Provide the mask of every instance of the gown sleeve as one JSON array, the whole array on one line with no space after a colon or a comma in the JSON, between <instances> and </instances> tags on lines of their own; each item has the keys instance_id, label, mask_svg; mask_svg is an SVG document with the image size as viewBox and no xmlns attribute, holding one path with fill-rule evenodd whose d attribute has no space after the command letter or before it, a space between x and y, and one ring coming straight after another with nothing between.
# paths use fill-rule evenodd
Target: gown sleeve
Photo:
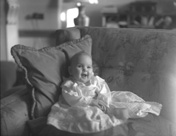
<instances>
[{"instance_id":1,"label":"gown sleeve","mask_svg":"<svg viewBox=\"0 0 176 136\"><path fill-rule=\"evenodd\" d=\"M97 100L102 104L108 107L109 107L109 104L111 100L111 93L109 88L107 84L104 79L101 78L97 76L97 84L99 85L97 85L99 89L98 94Z\"/></svg>"},{"instance_id":2,"label":"gown sleeve","mask_svg":"<svg viewBox=\"0 0 176 136\"><path fill-rule=\"evenodd\" d=\"M62 86L62 95L66 102L71 106L84 106L88 105L91 101L91 98L87 97L84 97L79 90L78 88L77 90L77 85L73 83L69 82L68 82L63 85Z\"/></svg>"}]
</instances>

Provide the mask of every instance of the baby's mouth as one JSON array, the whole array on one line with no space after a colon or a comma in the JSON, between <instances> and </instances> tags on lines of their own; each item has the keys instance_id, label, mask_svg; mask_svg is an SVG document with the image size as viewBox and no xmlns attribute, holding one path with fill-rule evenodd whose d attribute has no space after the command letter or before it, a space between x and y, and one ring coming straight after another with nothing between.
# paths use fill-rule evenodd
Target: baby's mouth
<instances>
[{"instance_id":1,"label":"baby's mouth","mask_svg":"<svg viewBox=\"0 0 176 136\"><path fill-rule=\"evenodd\" d=\"M88 76L88 74L84 73L82 74L81 75L82 78L87 78Z\"/></svg>"}]
</instances>

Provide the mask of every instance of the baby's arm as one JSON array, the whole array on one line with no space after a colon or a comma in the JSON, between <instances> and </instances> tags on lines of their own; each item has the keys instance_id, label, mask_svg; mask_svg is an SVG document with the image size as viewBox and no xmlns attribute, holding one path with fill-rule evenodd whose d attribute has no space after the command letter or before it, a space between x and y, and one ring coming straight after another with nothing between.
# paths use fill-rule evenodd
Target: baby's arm
<instances>
[{"instance_id":1,"label":"baby's arm","mask_svg":"<svg viewBox=\"0 0 176 136\"><path fill-rule=\"evenodd\" d=\"M100 88L99 86L100 90L98 91L98 95L97 99L103 104L108 107L109 107L109 104L111 100L111 93L109 88L106 82L104 80L99 83Z\"/></svg>"},{"instance_id":2,"label":"baby's arm","mask_svg":"<svg viewBox=\"0 0 176 136\"><path fill-rule=\"evenodd\" d=\"M97 107L103 111L106 112L108 108L106 105L106 104L100 102L100 101L93 99L90 104L90 106L94 106Z\"/></svg>"},{"instance_id":3,"label":"baby's arm","mask_svg":"<svg viewBox=\"0 0 176 136\"><path fill-rule=\"evenodd\" d=\"M97 90L94 92L96 92L96 96L95 100L93 100L91 104L98 107L104 111L108 111L106 110L108 109L111 98L111 93L109 88L107 84L104 80L99 77L95 77L97 78Z\"/></svg>"},{"instance_id":4,"label":"baby's arm","mask_svg":"<svg viewBox=\"0 0 176 136\"><path fill-rule=\"evenodd\" d=\"M89 97L85 98L80 95L78 91L77 93L77 91L66 86L63 86L62 89L62 95L65 101L71 106L85 106L89 104L90 104L91 100Z\"/></svg>"}]
</instances>

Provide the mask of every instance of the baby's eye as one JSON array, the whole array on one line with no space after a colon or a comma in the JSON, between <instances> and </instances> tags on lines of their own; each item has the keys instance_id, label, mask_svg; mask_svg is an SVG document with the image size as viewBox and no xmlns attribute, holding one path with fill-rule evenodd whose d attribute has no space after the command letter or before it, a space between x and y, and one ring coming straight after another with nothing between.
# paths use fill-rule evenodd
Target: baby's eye
<instances>
[{"instance_id":1,"label":"baby's eye","mask_svg":"<svg viewBox=\"0 0 176 136\"><path fill-rule=\"evenodd\" d=\"M83 66L81 65L77 65L78 68L81 68Z\"/></svg>"},{"instance_id":2,"label":"baby's eye","mask_svg":"<svg viewBox=\"0 0 176 136\"><path fill-rule=\"evenodd\" d=\"M93 67L89 66L86 68L90 69Z\"/></svg>"}]
</instances>

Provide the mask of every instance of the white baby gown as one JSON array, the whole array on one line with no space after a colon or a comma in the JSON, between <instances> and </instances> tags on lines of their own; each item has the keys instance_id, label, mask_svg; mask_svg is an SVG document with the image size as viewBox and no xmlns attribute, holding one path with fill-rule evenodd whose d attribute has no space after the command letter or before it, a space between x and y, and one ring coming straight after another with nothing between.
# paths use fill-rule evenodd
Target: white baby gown
<instances>
[{"instance_id":1,"label":"white baby gown","mask_svg":"<svg viewBox=\"0 0 176 136\"><path fill-rule=\"evenodd\" d=\"M98 76L94 76L90 81L89 86L79 82L75 82L69 79L64 82L62 86L62 94L60 97L58 102L53 105L47 119L47 124L52 125L60 130L61 130L73 133L88 133L99 132L114 127L122 125L126 122L127 118L138 118L145 117L148 113L152 113L159 116L162 105L158 103L154 102L146 102L141 98L135 94L131 92L127 91L111 91L104 80ZM92 101L99 103L107 107L105 111L100 108L96 106L91 106Z\"/></svg>"}]
</instances>

